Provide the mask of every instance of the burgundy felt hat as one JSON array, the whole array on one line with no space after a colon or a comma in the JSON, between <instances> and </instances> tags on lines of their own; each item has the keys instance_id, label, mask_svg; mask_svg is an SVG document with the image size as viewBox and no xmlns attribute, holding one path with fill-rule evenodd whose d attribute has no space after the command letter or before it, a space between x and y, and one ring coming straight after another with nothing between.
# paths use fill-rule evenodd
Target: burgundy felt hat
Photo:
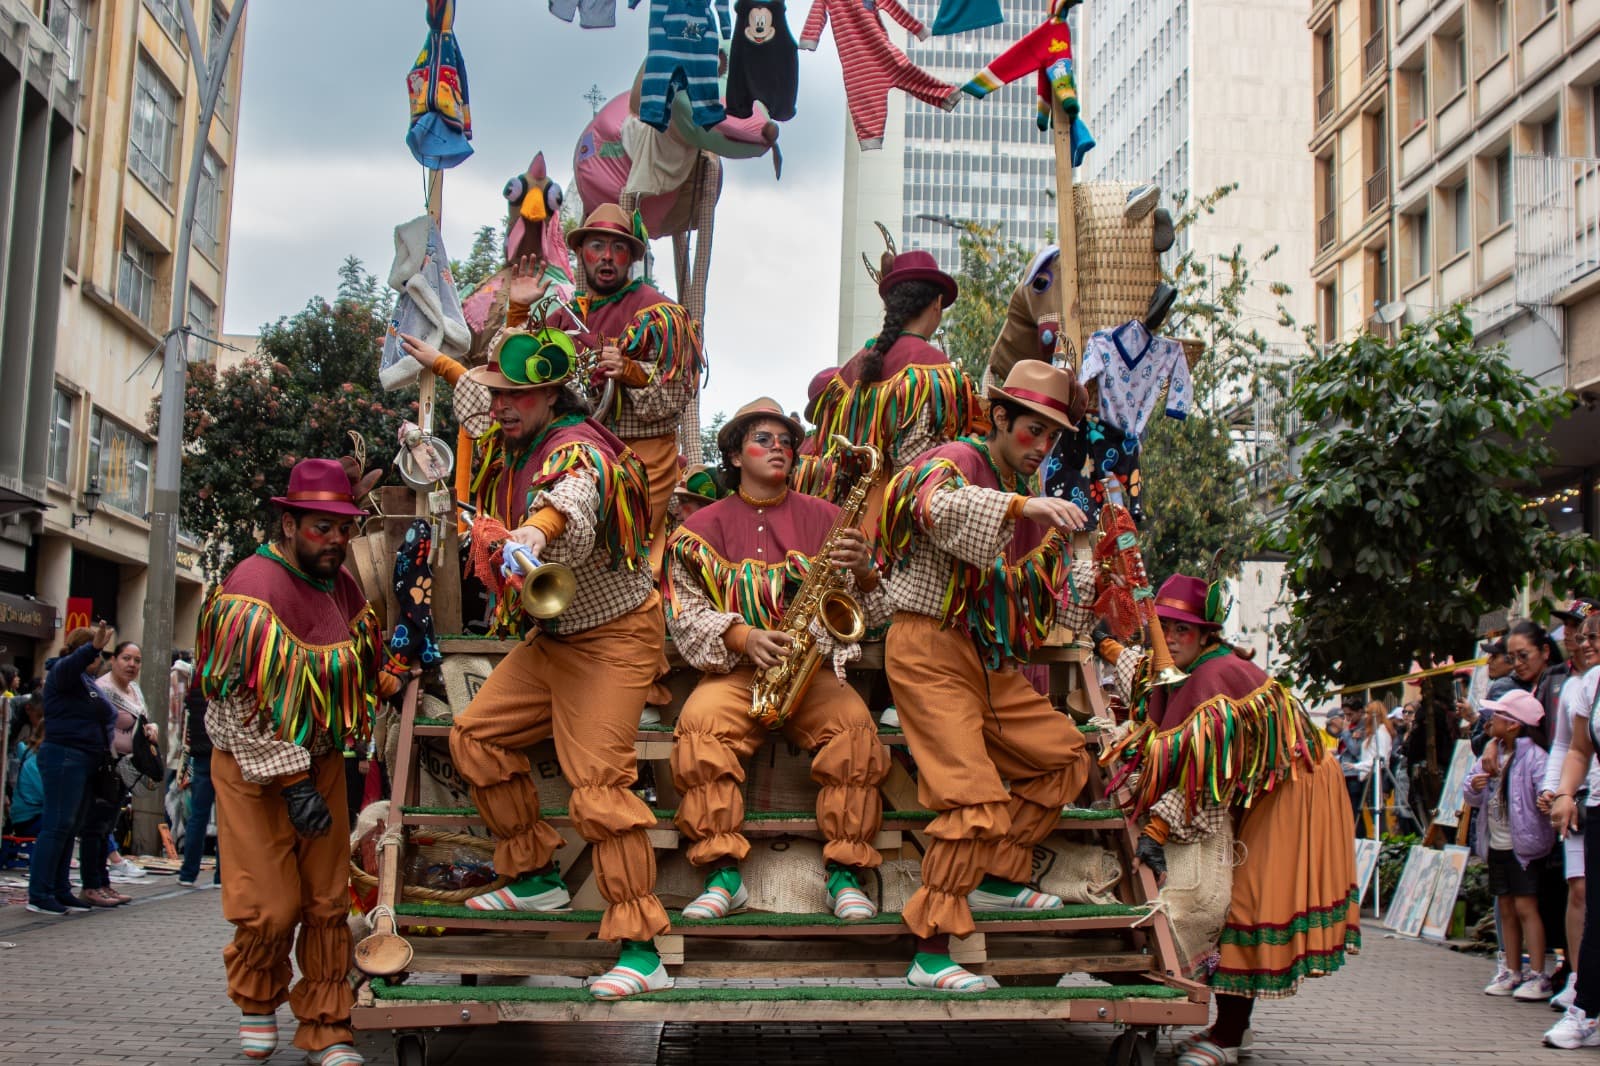
<instances>
[{"instance_id":1,"label":"burgundy felt hat","mask_svg":"<svg viewBox=\"0 0 1600 1066\"><path fill-rule=\"evenodd\" d=\"M1178 574L1170 577L1162 584L1155 597L1155 612L1158 618L1178 622L1184 622L1213 629L1220 628L1220 624L1207 620L1206 614L1209 585L1201 578Z\"/></svg>"},{"instance_id":2,"label":"burgundy felt hat","mask_svg":"<svg viewBox=\"0 0 1600 1066\"><path fill-rule=\"evenodd\" d=\"M941 295L941 306L948 309L958 298L958 287L954 278L940 269L936 260L931 254L923 251L909 251L895 256L891 269L882 274L878 288L880 296L886 296L893 287L903 282L914 281L928 282L939 288Z\"/></svg>"},{"instance_id":3,"label":"burgundy felt hat","mask_svg":"<svg viewBox=\"0 0 1600 1066\"><path fill-rule=\"evenodd\" d=\"M297 463L291 471L286 496L272 498L272 502L278 506L297 511L364 517L369 512L356 505L354 489L345 468L339 461L330 459L306 459Z\"/></svg>"},{"instance_id":4,"label":"burgundy felt hat","mask_svg":"<svg viewBox=\"0 0 1600 1066\"><path fill-rule=\"evenodd\" d=\"M840 370L839 366L829 366L818 372L810 381L807 388L807 405L803 413L807 421L814 421L815 410L817 403L828 386L839 374Z\"/></svg>"}]
</instances>

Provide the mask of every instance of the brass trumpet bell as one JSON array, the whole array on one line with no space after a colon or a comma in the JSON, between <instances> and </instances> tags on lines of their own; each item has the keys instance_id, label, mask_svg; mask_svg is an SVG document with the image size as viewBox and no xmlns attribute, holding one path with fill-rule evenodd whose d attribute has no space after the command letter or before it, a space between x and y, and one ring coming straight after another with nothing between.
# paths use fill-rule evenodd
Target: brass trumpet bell
<instances>
[{"instance_id":1,"label":"brass trumpet bell","mask_svg":"<svg viewBox=\"0 0 1600 1066\"><path fill-rule=\"evenodd\" d=\"M531 617L542 620L550 619L558 616L568 607L576 589L576 578L570 567L559 563L541 563L525 576L520 599L522 610Z\"/></svg>"}]
</instances>

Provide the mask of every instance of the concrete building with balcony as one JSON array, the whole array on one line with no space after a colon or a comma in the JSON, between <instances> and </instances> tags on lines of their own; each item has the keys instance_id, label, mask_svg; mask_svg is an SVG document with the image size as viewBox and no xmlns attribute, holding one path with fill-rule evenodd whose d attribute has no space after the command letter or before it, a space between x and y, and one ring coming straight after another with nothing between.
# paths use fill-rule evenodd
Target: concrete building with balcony
<instances>
[{"instance_id":1,"label":"concrete building with balcony","mask_svg":"<svg viewBox=\"0 0 1600 1066\"><path fill-rule=\"evenodd\" d=\"M53 365L38 382L47 415L38 470L47 510L30 520L28 542L0 578L0 592L33 597L56 608L66 622L105 616L127 639L140 639L145 594L155 442L149 428L152 401L159 393L160 345L175 298L183 301L185 321L196 334L215 336L221 329L243 45L243 27L234 40L221 101L206 138L187 293L173 295L174 253L189 161L197 136L200 90L175 0L33 0L34 14L66 49L82 98L64 148L62 254L51 266L48 334L55 340ZM192 539L180 538L176 631L179 647L191 639L203 590ZM203 46L222 30L234 0L198 0L193 4ZM35 670L59 640L59 631L14 652ZM191 358L214 357L205 344L189 340Z\"/></svg>"},{"instance_id":2,"label":"concrete building with balcony","mask_svg":"<svg viewBox=\"0 0 1600 1066\"><path fill-rule=\"evenodd\" d=\"M1318 250L1314 265L1319 336L1333 342L1370 326L1376 306L1401 302L1405 321L1417 321L1438 309L1465 304L1482 343L1505 343L1513 364L1546 386L1570 389L1585 402L1550 438L1560 457L1536 499L1556 529L1600 532L1594 477L1600 449L1600 216L1600 0L1319 0L1311 16L1312 44L1325 89L1314 98Z\"/></svg>"},{"instance_id":3,"label":"concrete building with balcony","mask_svg":"<svg viewBox=\"0 0 1600 1066\"><path fill-rule=\"evenodd\" d=\"M1392 302L1391 141L1392 107L1387 36L1387 0L1315 0L1310 22L1314 79L1313 127L1309 147L1313 162L1315 241L1310 273L1318 340L1328 343L1365 326L1377 307Z\"/></svg>"}]
</instances>

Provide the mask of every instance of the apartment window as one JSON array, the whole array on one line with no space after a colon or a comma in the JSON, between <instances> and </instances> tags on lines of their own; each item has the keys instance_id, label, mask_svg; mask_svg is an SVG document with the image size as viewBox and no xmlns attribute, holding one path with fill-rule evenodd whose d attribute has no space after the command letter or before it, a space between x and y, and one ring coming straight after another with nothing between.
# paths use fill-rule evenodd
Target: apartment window
<instances>
[{"instance_id":1,"label":"apartment window","mask_svg":"<svg viewBox=\"0 0 1600 1066\"><path fill-rule=\"evenodd\" d=\"M1493 54L1492 58L1496 59L1506 54L1509 49L1509 13L1507 0L1495 0L1490 9L1491 25L1491 34L1493 45Z\"/></svg>"},{"instance_id":2,"label":"apartment window","mask_svg":"<svg viewBox=\"0 0 1600 1066\"><path fill-rule=\"evenodd\" d=\"M1334 78L1334 45L1331 30L1317 33L1315 44L1319 69L1318 88L1316 100L1316 120L1321 121L1329 117L1333 112Z\"/></svg>"},{"instance_id":3,"label":"apartment window","mask_svg":"<svg viewBox=\"0 0 1600 1066\"><path fill-rule=\"evenodd\" d=\"M1513 186L1511 162L1511 152L1509 148L1494 158L1493 165L1495 185L1495 195L1493 225L1497 227L1511 221L1513 210Z\"/></svg>"},{"instance_id":4,"label":"apartment window","mask_svg":"<svg viewBox=\"0 0 1600 1066\"><path fill-rule=\"evenodd\" d=\"M1413 278L1421 278L1431 273L1431 235L1430 216L1426 208L1412 217L1410 223Z\"/></svg>"},{"instance_id":5,"label":"apartment window","mask_svg":"<svg viewBox=\"0 0 1600 1066\"><path fill-rule=\"evenodd\" d=\"M70 469L69 464L75 399L73 395L57 386L54 391L52 407L52 419L49 432L47 478L63 485L69 484Z\"/></svg>"},{"instance_id":6,"label":"apartment window","mask_svg":"<svg viewBox=\"0 0 1600 1066\"><path fill-rule=\"evenodd\" d=\"M1428 115L1428 103L1426 66L1413 69L1405 69L1400 72L1400 82L1406 101L1407 130L1414 130L1426 122Z\"/></svg>"},{"instance_id":7,"label":"apartment window","mask_svg":"<svg viewBox=\"0 0 1600 1066\"><path fill-rule=\"evenodd\" d=\"M1332 156L1318 158L1316 162L1319 191L1318 212L1317 251L1322 251L1332 246L1337 239L1337 171Z\"/></svg>"},{"instance_id":8,"label":"apartment window","mask_svg":"<svg viewBox=\"0 0 1600 1066\"><path fill-rule=\"evenodd\" d=\"M1439 38L1439 54L1442 68L1438 73L1441 79L1441 88L1439 93L1441 105L1446 100L1465 88L1468 74L1468 66L1465 37L1459 33L1454 35L1444 35Z\"/></svg>"},{"instance_id":9,"label":"apartment window","mask_svg":"<svg viewBox=\"0 0 1600 1066\"><path fill-rule=\"evenodd\" d=\"M1325 343L1332 343L1338 338L1337 310L1337 300L1334 285L1319 286L1318 295L1320 338Z\"/></svg>"},{"instance_id":10,"label":"apartment window","mask_svg":"<svg viewBox=\"0 0 1600 1066\"><path fill-rule=\"evenodd\" d=\"M1370 289L1372 296L1372 303L1375 309L1390 301L1389 282L1389 271L1390 267L1388 247L1384 246L1368 254L1372 273Z\"/></svg>"},{"instance_id":11,"label":"apartment window","mask_svg":"<svg viewBox=\"0 0 1600 1066\"><path fill-rule=\"evenodd\" d=\"M151 13L157 22L174 40L181 40L182 31L181 20L176 7L176 0L144 0L144 5Z\"/></svg>"},{"instance_id":12,"label":"apartment window","mask_svg":"<svg viewBox=\"0 0 1600 1066\"><path fill-rule=\"evenodd\" d=\"M1470 201L1467 183L1463 182L1447 192L1450 199L1452 217L1451 254L1455 255L1466 251L1470 247L1471 233L1471 218Z\"/></svg>"},{"instance_id":13,"label":"apartment window","mask_svg":"<svg viewBox=\"0 0 1600 1066\"><path fill-rule=\"evenodd\" d=\"M217 259L219 245L220 223L223 213L223 190L222 177L223 169L220 161L210 149L203 154L194 222L193 237L195 247L213 261Z\"/></svg>"},{"instance_id":14,"label":"apartment window","mask_svg":"<svg viewBox=\"0 0 1600 1066\"><path fill-rule=\"evenodd\" d=\"M190 331L205 337L216 337L216 305L196 287L191 286L188 299L186 323ZM189 355L191 361L198 359L204 360L210 356L210 346L203 343L190 340Z\"/></svg>"},{"instance_id":15,"label":"apartment window","mask_svg":"<svg viewBox=\"0 0 1600 1066\"><path fill-rule=\"evenodd\" d=\"M66 48L69 57L68 80L81 80L88 37L84 17L85 0L48 0L45 15L45 22L51 34Z\"/></svg>"},{"instance_id":16,"label":"apartment window","mask_svg":"<svg viewBox=\"0 0 1600 1066\"><path fill-rule=\"evenodd\" d=\"M224 60L224 70L221 83L221 88L217 101L215 113L227 126L232 124L231 72L228 67L231 62L231 48ZM229 11L214 3L211 13L209 42L219 41L229 16Z\"/></svg>"},{"instance_id":17,"label":"apartment window","mask_svg":"<svg viewBox=\"0 0 1600 1066\"><path fill-rule=\"evenodd\" d=\"M1537 128L1537 152L1546 157L1556 157L1561 154L1560 145L1560 130L1559 115L1554 115L1539 124Z\"/></svg>"},{"instance_id":18,"label":"apartment window","mask_svg":"<svg viewBox=\"0 0 1600 1066\"><path fill-rule=\"evenodd\" d=\"M117 302L148 326L153 326L155 285L157 265L156 253L145 245L124 224L117 288Z\"/></svg>"},{"instance_id":19,"label":"apartment window","mask_svg":"<svg viewBox=\"0 0 1600 1066\"><path fill-rule=\"evenodd\" d=\"M101 502L128 513L142 517L148 512L148 500L151 445L142 436L112 420L97 408L92 414L89 431L88 468L92 476L98 477L102 494Z\"/></svg>"},{"instance_id":20,"label":"apartment window","mask_svg":"<svg viewBox=\"0 0 1600 1066\"><path fill-rule=\"evenodd\" d=\"M135 94L130 134L130 169L165 201L170 199L173 183L174 158L177 141L178 98L176 92L142 51L136 61Z\"/></svg>"}]
</instances>

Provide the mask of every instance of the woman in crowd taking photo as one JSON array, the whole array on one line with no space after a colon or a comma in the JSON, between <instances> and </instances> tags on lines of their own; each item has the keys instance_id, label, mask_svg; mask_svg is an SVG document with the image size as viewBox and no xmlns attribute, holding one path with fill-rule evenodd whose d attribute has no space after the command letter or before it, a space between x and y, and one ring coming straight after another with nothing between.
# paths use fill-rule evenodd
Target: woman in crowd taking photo
<instances>
[{"instance_id":1,"label":"woman in crowd taking photo","mask_svg":"<svg viewBox=\"0 0 1600 1066\"><path fill-rule=\"evenodd\" d=\"M112 750L113 760L132 755L134 733L141 725L152 740L158 740L156 727L147 720L145 703L138 684L143 655L138 644L129 641L120 643L113 649L108 668L95 683L116 710ZM93 830L103 831L106 837L107 859L103 869L92 872L81 862L85 898L97 906L117 905L132 899L110 887L112 880L132 881L144 878L145 870L120 854L113 836L117 817L128 802L131 792L131 783L119 774L115 788L109 787L93 807L85 834Z\"/></svg>"}]
</instances>

